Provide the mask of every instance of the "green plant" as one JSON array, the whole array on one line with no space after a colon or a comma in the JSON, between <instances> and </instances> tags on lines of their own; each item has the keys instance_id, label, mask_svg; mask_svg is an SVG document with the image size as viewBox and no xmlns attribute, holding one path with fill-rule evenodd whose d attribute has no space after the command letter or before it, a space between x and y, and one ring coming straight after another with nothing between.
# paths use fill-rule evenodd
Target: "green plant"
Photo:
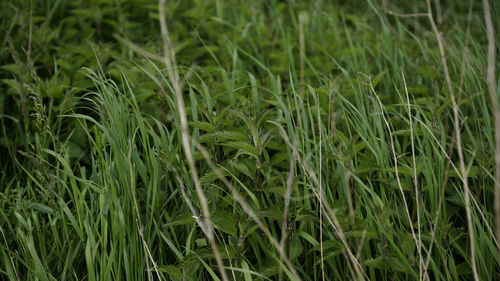
<instances>
[{"instance_id":1,"label":"green plant","mask_svg":"<svg viewBox=\"0 0 500 281\"><path fill-rule=\"evenodd\" d=\"M5 34L0 55L0 174L0 280L316 280L498 280L500 259L495 222L495 126L491 98L495 96L494 67L499 65L486 51L486 41L495 51L498 5L490 1L493 22L485 33L483 7L473 1L431 2L430 12L424 3L410 4L403 1L252 1L158 1L116 1L0 1L0 33ZM486 79L485 65L494 71Z\"/></svg>"}]
</instances>

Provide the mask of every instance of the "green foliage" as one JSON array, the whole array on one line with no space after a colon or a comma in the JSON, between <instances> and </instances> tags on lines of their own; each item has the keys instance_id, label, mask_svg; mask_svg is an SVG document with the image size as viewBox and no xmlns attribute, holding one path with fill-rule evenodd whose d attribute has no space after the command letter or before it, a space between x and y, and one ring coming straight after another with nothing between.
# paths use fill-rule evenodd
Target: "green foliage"
<instances>
[{"instance_id":1,"label":"green foliage","mask_svg":"<svg viewBox=\"0 0 500 281\"><path fill-rule=\"evenodd\" d=\"M226 187L221 175L234 186L277 241L283 238L285 251L302 280L320 280L324 269L325 280L356 280L347 247L355 253L367 280L419 280L419 244L431 280L472 280L472 268L463 189L458 168L451 102L442 70L437 43L426 18L399 18L384 12L384 3L396 11L425 12L425 4L402 1L220 1L167 1L167 21L180 72L193 149L202 188L207 197L216 238L229 277L238 280L285 280L294 278L267 237ZM220 275L210 245L196 220L204 220L191 173L183 151L178 109L162 63L142 56L135 46L161 57L162 50L157 2L152 0L0 1L0 80L0 280L149 280L150 276L164 280L218 280ZM494 191L494 133L484 71L486 59L482 6L474 1L470 33L466 34L468 1L443 1L439 26L447 43L447 60L460 105L461 138L473 202L471 206L476 262L481 280L499 280L500 256L494 237L493 195ZM334 213L337 226L317 198L319 193ZM195 143L203 145L215 168L211 167ZM392 136L397 157L396 170L390 140ZM414 169L419 195L414 192ZM304 47L299 41L303 23ZM392 130L388 132L382 111ZM415 149L415 166L412 157L412 144ZM492 3L493 15L499 6Z\"/></svg>"}]
</instances>

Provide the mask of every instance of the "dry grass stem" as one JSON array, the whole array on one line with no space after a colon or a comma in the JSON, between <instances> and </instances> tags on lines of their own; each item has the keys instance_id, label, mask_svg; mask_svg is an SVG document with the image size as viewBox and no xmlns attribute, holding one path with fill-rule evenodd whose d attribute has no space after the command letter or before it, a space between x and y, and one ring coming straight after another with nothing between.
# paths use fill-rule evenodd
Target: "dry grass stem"
<instances>
[{"instance_id":1,"label":"dry grass stem","mask_svg":"<svg viewBox=\"0 0 500 281\"><path fill-rule=\"evenodd\" d=\"M452 104L454 123L455 134L456 136L457 150L460 166L460 172L462 179L464 190L465 207L468 229L470 247L471 257L471 264L474 280L479 281L479 279L475 257L475 249L474 232L470 204L470 192L468 183L468 179L462 147L462 141L460 129L459 112L459 106L456 100L452 83L446 59L444 47L444 40L441 33L439 31L432 15L432 8L429 0L426 0L428 11L428 17L433 31L437 39L441 59L441 63L444 70L445 78Z\"/></svg>"},{"instance_id":2,"label":"dry grass stem","mask_svg":"<svg viewBox=\"0 0 500 281\"><path fill-rule=\"evenodd\" d=\"M180 124L183 146L186 158L188 162L196 192L199 200L204 218L204 223L207 238L210 242L211 247L213 252L223 281L227 281L229 280L223 264L222 258L219 252L214 235L214 229L210 217L210 213L206 197L203 192L196 167L191 147L191 138L189 132L186 112L179 80L179 76L175 66L176 64L174 50L171 44L166 21L164 8L166 0L160 0L158 5L162 40L163 38L163 47L164 53L163 60L167 70L168 77L173 88L176 98L176 102L180 120Z\"/></svg>"}]
</instances>

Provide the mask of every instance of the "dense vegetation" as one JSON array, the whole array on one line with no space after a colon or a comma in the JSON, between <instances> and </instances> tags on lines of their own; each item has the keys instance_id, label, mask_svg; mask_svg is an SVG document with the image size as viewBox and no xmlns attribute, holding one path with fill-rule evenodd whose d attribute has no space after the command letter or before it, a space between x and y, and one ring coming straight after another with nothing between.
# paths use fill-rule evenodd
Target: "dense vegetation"
<instances>
[{"instance_id":1,"label":"dense vegetation","mask_svg":"<svg viewBox=\"0 0 500 281\"><path fill-rule=\"evenodd\" d=\"M488 44L500 45L496 38L487 35L484 1L381 1L175 0L160 6L156 0L63 0L27 1L5 0L0 2L0 280L433 280L500 280L500 255L495 224L495 105L487 88L499 91L486 76L487 65L500 65L488 52ZM489 1L491 18L498 38L500 7L497 1Z\"/></svg>"}]
</instances>

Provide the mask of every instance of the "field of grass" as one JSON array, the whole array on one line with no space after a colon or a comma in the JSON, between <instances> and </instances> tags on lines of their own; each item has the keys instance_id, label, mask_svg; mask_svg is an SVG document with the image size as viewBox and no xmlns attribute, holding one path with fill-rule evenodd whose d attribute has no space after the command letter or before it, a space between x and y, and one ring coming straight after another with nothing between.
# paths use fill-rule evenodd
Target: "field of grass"
<instances>
[{"instance_id":1,"label":"field of grass","mask_svg":"<svg viewBox=\"0 0 500 281\"><path fill-rule=\"evenodd\" d=\"M499 58L500 3L492 0L426 0L420 1L382 0L329 1L271 0L158 0L2 0L0 8L0 280L341 280L500 280L500 159Z\"/></svg>"}]
</instances>

